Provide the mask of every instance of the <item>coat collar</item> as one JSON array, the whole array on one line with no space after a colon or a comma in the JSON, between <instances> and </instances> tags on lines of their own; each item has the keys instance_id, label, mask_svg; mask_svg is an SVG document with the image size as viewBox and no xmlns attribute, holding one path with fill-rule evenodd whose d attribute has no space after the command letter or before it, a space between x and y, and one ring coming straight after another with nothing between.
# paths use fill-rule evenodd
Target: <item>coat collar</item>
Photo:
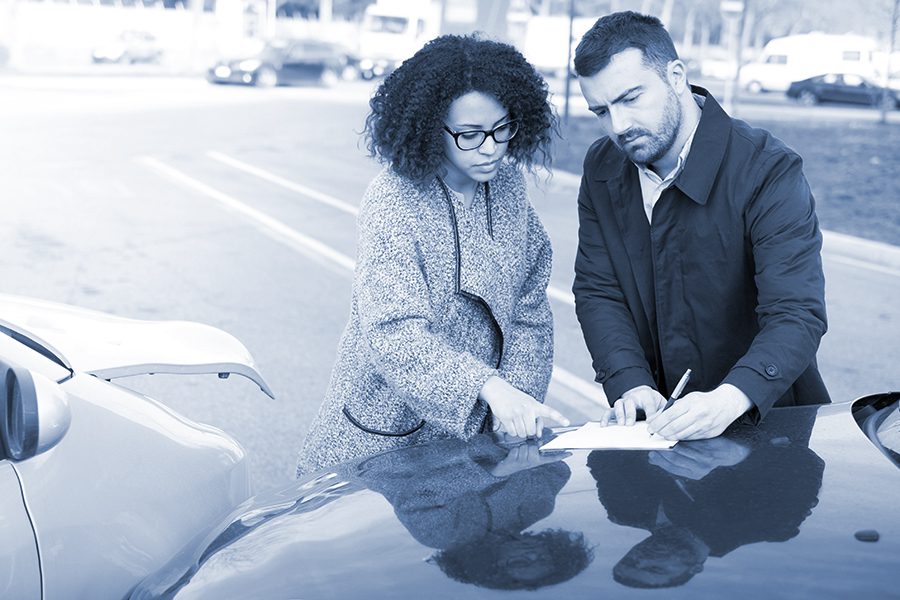
<instances>
[{"instance_id":1,"label":"coat collar","mask_svg":"<svg viewBox=\"0 0 900 600\"><path fill-rule=\"evenodd\" d=\"M691 86L692 92L705 98L700 120L692 145L683 169L673 184L699 205L706 203L725 153L730 134L731 126L730 118L707 90L698 86ZM596 179L608 182L623 176L629 166L637 169L620 149L614 147L613 151L607 152L603 161L596 170Z\"/></svg>"}]
</instances>

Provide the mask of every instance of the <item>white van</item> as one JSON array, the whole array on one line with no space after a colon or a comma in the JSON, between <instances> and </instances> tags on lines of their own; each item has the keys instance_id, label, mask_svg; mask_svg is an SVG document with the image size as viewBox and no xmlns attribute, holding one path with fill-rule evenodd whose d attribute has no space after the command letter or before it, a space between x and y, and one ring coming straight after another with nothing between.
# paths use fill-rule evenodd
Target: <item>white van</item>
<instances>
[{"instance_id":1,"label":"white van","mask_svg":"<svg viewBox=\"0 0 900 600\"><path fill-rule=\"evenodd\" d=\"M776 38L766 44L759 60L745 65L741 68L739 79L740 86L752 92L767 91L786 91L792 82L828 72L854 73L870 77L875 75L874 55L876 48L876 42L869 38L852 34L838 35L819 33L810 33Z\"/></svg>"},{"instance_id":2,"label":"white van","mask_svg":"<svg viewBox=\"0 0 900 600\"><path fill-rule=\"evenodd\" d=\"M387 74L422 47L426 42L439 34L441 13L441 4L435 0L378 0L365 8L358 44L360 75L366 79Z\"/></svg>"}]
</instances>

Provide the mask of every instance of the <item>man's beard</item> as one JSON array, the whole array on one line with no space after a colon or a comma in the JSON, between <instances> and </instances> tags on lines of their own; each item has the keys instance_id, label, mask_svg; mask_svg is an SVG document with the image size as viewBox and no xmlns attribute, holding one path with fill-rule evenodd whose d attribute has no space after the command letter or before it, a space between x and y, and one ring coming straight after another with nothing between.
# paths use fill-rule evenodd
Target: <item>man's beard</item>
<instances>
[{"instance_id":1,"label":"man's beard","mask_svg":"<svg viewBox=\"0 0 900 600\"><path fill-rule=\"evenodd\" d=\"M617 137L617 144L628 156L635 163L643 166L651 165L661 159L673 146L679 133L682 121L682 115L679 101L673 90L670 88L659 129L655 132L640 128L632 128ZM644 135L640 146L630 149L626 147L628 142Z\"/></svg>"}]
</instances>

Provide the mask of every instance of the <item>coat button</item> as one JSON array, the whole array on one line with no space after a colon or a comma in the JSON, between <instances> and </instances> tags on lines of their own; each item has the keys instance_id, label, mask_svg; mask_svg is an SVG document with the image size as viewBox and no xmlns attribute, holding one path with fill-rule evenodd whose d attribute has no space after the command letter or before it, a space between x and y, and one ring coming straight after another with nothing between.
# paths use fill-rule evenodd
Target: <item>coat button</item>
<instances>
[{"instance_id":1,"label":"coat button","mask_svg":"<svg viewBox=\"0 0 900 600\"><path fill-rule=\"evenodd\" d=\"M779 372L777 366L773 365L769 365L765 367L765 372L768 376L773 377L777 376Z\"/></svg>"}]
</instances>

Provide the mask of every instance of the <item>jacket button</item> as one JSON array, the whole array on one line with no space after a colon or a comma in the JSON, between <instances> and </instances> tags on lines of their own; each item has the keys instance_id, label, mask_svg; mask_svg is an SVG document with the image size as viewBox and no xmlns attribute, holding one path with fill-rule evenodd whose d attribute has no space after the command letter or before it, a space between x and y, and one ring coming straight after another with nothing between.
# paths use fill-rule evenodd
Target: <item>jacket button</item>
<instances>
[{"instance_id":1,"label":"jacket button","mask_svg":"<svg viewBox=\"0 0 900 600\"><path fill-rule=\"evenodd\" d=\"M773 365L769 365L765 367L765 372L768 376L773 377L777 376L779 372L777 366Z\"/></svg>"}]
</instances>

